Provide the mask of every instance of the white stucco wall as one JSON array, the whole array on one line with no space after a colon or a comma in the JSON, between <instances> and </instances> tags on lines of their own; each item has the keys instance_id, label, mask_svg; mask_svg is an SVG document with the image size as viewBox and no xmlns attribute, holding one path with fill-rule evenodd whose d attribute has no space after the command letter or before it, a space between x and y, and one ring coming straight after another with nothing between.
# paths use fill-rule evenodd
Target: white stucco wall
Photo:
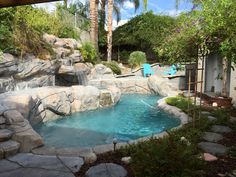
<instances>
[{"instance_id":1,"label":"white stucco wall","mask_svg":"<svg viewBox=\"0 0 236 177\"><path fill-rule=\"evenodd\" d=\"M230 97L234 98L233 99L233 102L235 106L236 104L236 65L232 64L232 65L234 68L235 69L231 68L230 83Z\"/></svg>"},{"instance_id":2,"label":"white stucco wall","mask_svg":"<svg viewBox=\"0 0 236 177\"><path fill-rule=\"evenodd\" d=\"M204 63L203 82L203 92L211 92L212 90L212 86L214 86L215 90L214 94L215 93L221 93L223 83L221 79L217 79L217 75L222 76L223 69L222 62L222 57L221 59L219 55L213 54L215 55L211 55L206 58ZM236 85L234 87L234 83L236 80L232 80L236 78L236 71L233 71L233 73L231 68L228 73L228 84L227 89L230 96L234 94L233 90L232 90ZM198 61L198 68L202 68L203 61L200 58ZM199 70L198 73L198 81L202 80L201 79L201 70ZM198 89L197 89L200 93L200 87L201 89L200 83L198 83Z\"/></svg>"}]
</instances>

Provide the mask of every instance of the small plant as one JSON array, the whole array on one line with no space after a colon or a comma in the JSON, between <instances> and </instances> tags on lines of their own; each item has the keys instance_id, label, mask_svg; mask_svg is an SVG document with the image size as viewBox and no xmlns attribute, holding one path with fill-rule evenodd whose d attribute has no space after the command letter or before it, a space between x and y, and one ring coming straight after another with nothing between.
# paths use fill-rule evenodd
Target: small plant
<instances>
[{"instance_id":1,"label":"small plant","mask_svg":"<svg viewBox=\"0 0 236 177\"><path fill-rule=\"evenodd\" d=\"M91 43L87 42L85 43L84 43L80 49L80 51L85 62L88 62L95 63L95 62L97 58L97 52L95 48Z\"/></svg>"},{"instance_id":2,"label":"small plant","mask_svg":"<svg viewBox=\"0 0 236 177\"><path fill-rule=\"evenodd\" d=\"M103 64L111 69L113 72L114 73L118 75L122 74L121 73L121 70L117 62L113 61L109 62L102 62L102 64Z\"/></svg>"},{"instance_id":3,"label":"small plant","mask_svg":"<svg viewBox=\"0 0 236 177\"><path fill-rule=\"evenodd\" d=\"M136 51L131 53L128 61L130 65L132 68L135 67L139 67L144 63L147 61L146 56L147 55L143 52L139 51Z\"/></svg>"},{"instance_id":4,"label":"small plant","mask_svg":"<svg viewBox=\"0 0 236 177\"><path fill-rule=\"evenodd\" d=\"M165 100L167 104L172 105L170 106L174 106L184 111L187 111L188 109L188 107L189 105L191 109L192 105L193 107L192 100L189 100L189 99L182 96L177 96L175 97L170 97Z\"/></svg>"},{"instance_id":5,"label":"small plant","mask_svg":"<svg viewBox=\"0 0 236 177\"><path fill-rule=\"evenodd\" d=\"M179 136L170 135L169 137L165 137L161 139L152 139L148 141L139 143L136 145L132 145L126 149L122 149L123 152L130 153L131 157L132 158L131 167L136 177L169 177L189 177L202 176L200 171L203 166L203 161L198 158L198 153L197 148L194 144L183 142Z\"/></svg>"}]
</instances>

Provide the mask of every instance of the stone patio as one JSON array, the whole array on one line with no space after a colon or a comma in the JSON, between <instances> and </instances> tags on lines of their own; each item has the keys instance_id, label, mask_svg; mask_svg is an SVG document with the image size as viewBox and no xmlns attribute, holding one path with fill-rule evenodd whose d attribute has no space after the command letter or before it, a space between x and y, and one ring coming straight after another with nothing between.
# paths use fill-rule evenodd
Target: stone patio
<instances>
[{"instance_id":1,"label":"stone patio","mask_svg":"<svg viewBox=\"0 0 236 177\"><path fill-rule=\"evenodd\" d=\"M0 176L3 177L15 177L13 176L22 177L33 177L31 176L38 177L74 177L73 173L79 171L81 167L84 163L83 159L79 157L55 156L39 155L35 155L30 153L21 153L9 158L0 161Z\"/></svg>"}]
</instances>

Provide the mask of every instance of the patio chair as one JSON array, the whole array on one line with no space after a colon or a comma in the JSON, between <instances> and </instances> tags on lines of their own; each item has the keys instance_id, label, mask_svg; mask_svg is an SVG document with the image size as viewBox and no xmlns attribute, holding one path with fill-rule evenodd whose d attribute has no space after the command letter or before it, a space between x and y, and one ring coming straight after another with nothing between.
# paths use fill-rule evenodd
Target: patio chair
<instances>
[{"instance_id":1,"label":"patio chair","mask_svg":"<svg viewBox=\"0 0 236 177\"><path fill-rule=\"evenodd\" d=\"M153 72L150 64L143 64L143 75L144 77L148 77L154 74L154 72Z\"/></svg>"},{"instance_id":2,"label":"patio chair","mask_svg":"<svg viewBox=\"0 0 236 177\"><path fill-rule=\"evenodd\" d=\"M173 64L170 69L169 71L165 71L164 74L167 75L175 75L177 71L177 66L174 64Z\"/></svg>"}]
</instances>

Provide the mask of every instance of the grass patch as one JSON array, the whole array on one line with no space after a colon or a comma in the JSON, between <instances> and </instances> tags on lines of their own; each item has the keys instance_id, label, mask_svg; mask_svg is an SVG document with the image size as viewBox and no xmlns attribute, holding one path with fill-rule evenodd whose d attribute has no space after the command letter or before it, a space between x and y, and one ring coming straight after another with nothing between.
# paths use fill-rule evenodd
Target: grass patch
<instances>
[{"instance_id":1,"label":"grass patch","mask_svg":"<svg viewBox=\"0 0 236 177\"><path fill-rule=\"evenodd\" d=\"M189 105L191 109L193 107L193 103L191 99L190 101L188 98L181 96L177 96L175 97L169 97L165 99L166 103L172 106L174 106L186 112L188 109L188 105Z\"/></svg>"},{"instance_id":2,"label":"grass patch","mask_svg":"<svg viewBox=\"0 0 236 177\"><path fill-rule=\"evenodd\" d=\"M121 73L121 70L117 62L113 61L109 62L102 61L104 62L101 62L101 63L112 70L113 72L114 73L118 75L122 74Z\"/></svg>"}]
</instances>

